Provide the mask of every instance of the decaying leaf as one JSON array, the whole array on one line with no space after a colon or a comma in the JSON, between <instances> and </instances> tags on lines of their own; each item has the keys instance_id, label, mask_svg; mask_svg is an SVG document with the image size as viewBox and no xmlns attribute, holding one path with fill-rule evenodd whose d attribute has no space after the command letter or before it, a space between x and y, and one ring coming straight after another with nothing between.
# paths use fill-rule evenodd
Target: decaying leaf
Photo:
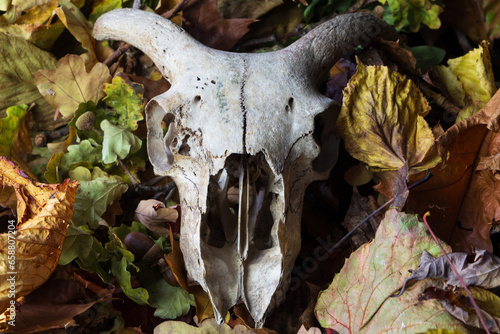
<instances>
[{"instance_id":1,"label":"decaying leaf","mask_svg":"<svg viewBox=\"0 0 500 334\"><path fill-rule=\"evenodd\" d=\"M460 106L464 106L476 102L480 102L487 103L496 91L496 89L488 47L488 43L485 42L475 49L471 51L464 56L448 60L448 66L441 65L436 68L450 95L455 103Z\"/></svg>"},{"instance_id":2,"label":"decaying leaf","mask_svg":"<svg viewBox=\"0 0 500 334\"><path fill-rule=\"evenodd\" d=\"M139 84L133 84L129 85L124 79L116 75L113 79L111 84L105 84L104 90L107 96L103 99L107 105L115 109L118 115L118 125L123 128L132 131L136 130L138 126L137 122L143 119L144 100L143 95L144 88Z\"/></svg>"},{"instance_id":3,"label":"decaying leaf","mask_svg":"<svg viewBox=\"0 0 500 334\"><path fill-rule=\"evenodd\" d=\"M97 101L104 96L103 88L105 83L109 82L111 78L107 66L101 63L96 64L89 73L86 72L84 61L82 57L75 55L68 55L60 59L55 70L44 70L38 71L35 75L34 81L41 95L43 95L49 104L60 111L63 116L69 119L72 118L80 103L90 101Z\"/></svg>"},{"instance_id":4,"label":"decaying leaf","mask_svg":"<svg viewBox=\"0 0 500 334\"><path fill-rule=\"evenodd\" d=\"M76 190L78 183L68 180L61 184L43 184L28 179L25 173L4 157L0 157L0 186L14 188L17 199L17 225L14 221L8 233L0 234L0 311L3 312L9 305L9 293L14 291L15 297L19 298L28 294L46 281L54 270L58 262L62 246L73 210ZM13 276L16 284L11 285L12 278ZM16 261L11 262L13 253Z\"/></svg>"},{"instance_id":5,"label":"decaying leaf","mask_svg":"<svg viewBox=\"0 0 500 334\"><path fill-rule=\"evenodd\" d=\"M367 164L374 170L398 170L407 163L411 172L424 170L435 166L439 161L434 143L434 134L423 117L429 112L430 108L428 103L414 83L406 77L383 66L366 66L358 61L357 72L350 80L344 94L342 109L337 121L337 128L344 140L348 152L357 159Z\"/></svg>"},{"instance_id":6,"label":"decaying leaf","mask_svg":"<svg viewBox=\"0 0 500 334\"><path fill-rule=\"evenodd\" d=\"M466 253L452 253L447 255L451 261L467 286L478 286L488 289L500 286L500 258L484 250L479 250L472 254ZM424 250L420 262L419 266L405 281L405 283L412 280L421 280L425 278L441 278L445 281L447 285L460 286L460 281L443 255L437 259Z\"/></svg>"},{"instance_id":7,"label":"decaying leaf","mask_svg":"<svg viewBox=\"0 0 500 334\"><path fill-rule=\"evenodd\" d=\"M13 142L16 137L24 119L28 112L28 105L20 105L7 108L7 117L0 119L0 156L3 156L9 158L11 157L11 150Z\"/></svg>"},{"instance_id":8,"label":"decaying leaf","mask_svg":"<svg viewBox=\"0 0 500 334\"><path fill-rule=\"evenodd\" d=\"M413 33L419 30L422 23L433 29L437 29L441 26L441 22L438 16L444 9L432 0L411 1L413 0L379 0L380 3L385 4L389 4L384 15L384 20L398 29L402 29L408 27Z\"/></svg>"},{"instance_id":9,"label":"decaying leaf","mask_svg":"<svg viewBox=\"0 0 500 334\"><path fill-rule=\"evenodd\" d=\"M179 212L174 208L167 208L163 202L152 199L140 201L135 211L135 216L138 221L152 231L164 237L169 237L169 227L173 228L175 233L179 233L179 224L176 224L179 217Z\"/></svg>"},{"instance_id":10,"label":"decaying leaf","mask_svg":"<svg viewBox=\"0 0 500 334\"><path fill-rule=\"evenodd\" d=\"M419 296L426 288L436 283L431 279L426 279L415 284L399 297L390 298L402 287L405 273L417 266L424 249L434 256L442 255L423 223L418 221L417 215L410 215L391 209L386 214L377 231L374 241L356 250L346 262L340 273L336 275L330 287L320 294L316 308L316 316L323 327L334 329L340 333L378 333L397 328L399 333L416 333L438 328L466 331L467 326L447 312L441 304L435 300L427 300L419 303ZM443 244L445 251L449 251L449 247Z\"/></svg>"},{"instance_id":11,"label":"decaying leaf","mask_svg":"<svg viewBox=\"0 0 500 334\"><path fill-rule=\"evenodd\" d=\"M94 24L98 17L105 13L118 8L122 8L122 0L96 0L92 2L92 10L90 14L89 19Z\"/></svg>"},{"instance_id":12,"label":"decaying leaf","mask_svg":"<svg viewBox=\"0 0 500 334\"><path fill-rule=\"evenodd\" d=\"M103 131L103 138L102 161L106 164L116 163L117 158L123 159L132 153L136 152L141 148L142 144L141 140L131 132L128 130L112 124L107 119L101 122L100 126Z\"/></svg>"},{"instance_id":13,"label":"decaying leaf","mask_svg":"<svg viewBox=\"0 0 500 334\"><path fill-rule=\"evenodd\" d=\"M38 48L21 38L9 36L0 32L0 105L1 115L5 116L4 110L9 107L17 105L36 103L35 112L33 116L34 126L33 130L37 131L42 130L49 130L53 129L62 123L53 121L53 108L46 102L33 83L35 72L42 69L51 70L55 68L57 60L50 54ZM46 91L47 95L52 91Z\"/></svg>"}]
</instances>

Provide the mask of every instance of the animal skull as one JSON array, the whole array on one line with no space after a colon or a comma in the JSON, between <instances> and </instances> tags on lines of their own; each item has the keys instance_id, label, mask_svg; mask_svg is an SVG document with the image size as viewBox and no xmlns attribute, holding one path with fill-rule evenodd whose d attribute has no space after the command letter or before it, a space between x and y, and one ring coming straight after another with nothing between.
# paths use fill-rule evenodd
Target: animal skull
<instances>
[{"instance_id":1,"label":"animal skull","mask_svg":"<svg viewBox=\"0 0 500 334\"><path fill-rule=\"evenodd\" d=\"M155 14L138 10L118 9L104 15L95 23L94 34L97 39L123 40L139 48L152 59L162 73L172 84L171 89L149 101L146 113L148 132L148 154L157 174L170 176L178 186L182 208L180 243L190 281L198 282L208 294L214 307L216 318L220 324L230 307L243 301L259 328L263 325L267 311L282 300L289 285L291 272L301 244L300 227L304 191L310 182L326 178L336 160L338 138L332 130L338 110L338 104L317 92L316 84L338 59L356 46L378 35L394 38L395 34L391 28L380 20L368 14L353 14L339 16L323 24L290 46L280 51L256 54L240 54L214 50L199 43L178 26ZM168 132L164 136L161 125L162 121L169 122Z\"/></svg>"}]
</instances>

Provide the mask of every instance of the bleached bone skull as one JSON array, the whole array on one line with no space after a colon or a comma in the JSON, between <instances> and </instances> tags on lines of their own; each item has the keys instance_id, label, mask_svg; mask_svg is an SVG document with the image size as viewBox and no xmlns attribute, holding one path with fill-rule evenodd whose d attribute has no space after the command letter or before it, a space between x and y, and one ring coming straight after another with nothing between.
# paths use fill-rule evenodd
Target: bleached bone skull
<instances>
[{"instance_id":1,"label":"bleached bone skull","mask_svg":"<svg viewBox=\"0 0 500 334\"><path fill-rule=\"evenodd\" d=\"M222 322L229 308L240 302L244 303L259 328L263 325L267 311L282 300L289 285L291 272L301 244L300 227L304 191L310 182L326 178L336 159L338 139L332 129L338 110L336 103L318 92L316 86L336 61L354 47L380 35L394 39L396 33L382 21L368 14L352 14L339 16L323 24L290 46L280 51L256 54L240 54L214 50L199 43L178 26L157 15L140 10L118 9L104 15L95 23L94 34L97 39L123 40L137 47L150 57L172 86L169 90L149 101L146 113L148 132L148 154L157 174L170 176L178 186L182 209L180 243L190 281L197 281L208 294L213 305L218 322ZM164 136L161 121L169 122L168 132Z\"/></svg>"}]
</instances>

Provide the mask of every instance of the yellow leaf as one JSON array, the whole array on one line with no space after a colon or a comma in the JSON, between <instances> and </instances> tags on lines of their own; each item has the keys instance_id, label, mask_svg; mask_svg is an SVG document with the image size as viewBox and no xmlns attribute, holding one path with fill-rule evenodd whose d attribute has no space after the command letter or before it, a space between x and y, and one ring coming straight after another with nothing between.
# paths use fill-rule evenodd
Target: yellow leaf
<instances>
[{"instance_id":1,"label":"yellow leaf","mask_svg":"<svg viewBox=\"0 0 500 334\"><path fill-rule=\"evenodd\" d=\"M24 296L43 284L49 277L57 266L63 242L73 211L76 190L78 183L67 180L61 184L43 184L28 179L25 173L4 157L0 157L0 187L14 188L17 199L17 221L9 221L7 228L7 233L0 234L0 314L11 305L11 301Z\"/></svg>"},{"instance_id":2,"label":"yellow leaf","mask_svg":"<svg viewBox=\"0 0 500 334\"><path fill-rule=\"evenodd\" d=\"M448 60L448 66L441 65L436 68L439 74L454 102L460 106L464 106L474 102L479 102L487 103L496 91L489 51L488 46L489 42L483 42L479 47L471 51L464 56Z\"/></svg>"},{"instance_id":3,"label":"yellow leaf","mask_svg":"<svg viewBox=\"0 0 500 334\"><path fill-rule=\"evenodd\" d=\"M90 101L97 102L100 98L104 96L104 84L110 81L111 77L107 66L101 63L97 63L88 74L86 71L84 61L80 56L74 55L67 55L58 62L56 70L41 70L35 73L34 82L40 92L45 98L49 104L60 111L63 116L69 119L72 118L80 103Z\"/></svg>"},{"instance_id":4,"label":"yellow leaf","mask_svg":"<svg viewBox=\"0 0 500 334\"><path fill-rule=\"evenodd\" d=\"M366 66L358 61L357 70L344 91L343 105L336 126L344 140L347 151L355 158L365 163L373 170L383 171L398 170L407 163L412 172L421 171L433 167L440 161L434 143L434 136L431 129L423 118L430 110L429 104L415 84L403 75L392 71L383 66Z\"/></svg>"}]
</instances>

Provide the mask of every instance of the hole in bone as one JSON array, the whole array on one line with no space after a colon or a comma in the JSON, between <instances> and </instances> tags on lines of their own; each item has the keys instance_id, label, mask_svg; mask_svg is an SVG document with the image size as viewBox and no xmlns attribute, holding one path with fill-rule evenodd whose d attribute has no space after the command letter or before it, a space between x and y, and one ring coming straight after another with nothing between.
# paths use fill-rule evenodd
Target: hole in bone
<instances>
[{"instance_id":1,"label":"hole in bone","mask_svg":"<svg viewBox=\"0 0 500 334\"><path fill-rule=\"evenodd\" d=\"M181 144L178 150L178 153L185 156L188 156L190 151L190 147L187 143L187 142L190 137L190 135L186 135L183 139Z\"/></svg>"},{"instance_id":2,"label":"hole in bone","mask_svg":"<svg viewBox=\"0 0 500 334\"><path fill-rule=\"evenodd\" d=\"M291 112L293 109L294 98L292 97L290 97L288 101L286 107L285 105L285 109L287 112Z\"/></svg>"},{"instance_id":3,"label":"hole in bone","mask_svg":"<svg viewBox=\"0 0 500 334\"><path fill-rule=\"evenodd\" d=\"M195 102L199 102L201 100L201 96L200 95L196 95L194 98L194 99Z\"/></svg>"},{"instance_id":4,"label":"hole in bone","mask_svg":"<svg viewBox=\"0 0 500 334\"><path fill-rule=\"evenodd\" d=\"M277 195L268 191L269 185L273 181L271 170L263 154L252 155L231 154L226 159L224 167L219 173L210 177L207 200L207 212L203 217L201 226L202 240L210 246L221 248L227 243L236 244L239 236L244 235L251 247L261 250L270 248L274 245L271 233L274 223L274 219L270 208ZM247 222L246 231L238 231L239 219ZM246 183L248 197L246 203L239 202L246 197L241 193ZM239 224L245 227L245 223Z\"/></svg>"}]
</instances>

